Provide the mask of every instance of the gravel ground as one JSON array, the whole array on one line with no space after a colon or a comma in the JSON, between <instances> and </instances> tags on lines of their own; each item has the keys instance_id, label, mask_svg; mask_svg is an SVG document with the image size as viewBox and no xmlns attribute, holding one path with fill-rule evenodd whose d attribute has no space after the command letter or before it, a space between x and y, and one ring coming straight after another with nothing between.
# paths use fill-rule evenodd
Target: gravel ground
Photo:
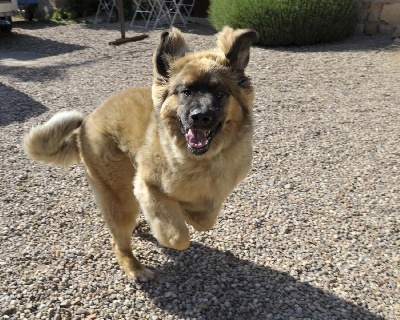
<instances>
[{"instance_id":1,"label":"gravel ground","mask_svg":"<svg viewBox=\"0 0 400 320\"><path fill-rule=\"evenodd\" d=\"M253 77L256 88L254 166L247 178L227 200L215 227L204 233L192 232L192 243L189 249L181 252L160 247L149 233L148 225L142 219L133 236L136 253L143 263L156 271L156 278L150 283L136 283L125 277L112 253L108 234L85 178L82 164L66 170L34 163L25 156L20 145L23 136L32 126L43 122L60 109L78 109L87 114L112 93L127 87L149 85L151 81L151 55L157 44L160 31L150 31L148 39L115 47L107 44L120 36L117 24L83 25L55 25L18 22L12 35L0 35L0 50L33 52L44 58L28 66L0 66L0 215L0 316L4 319L280 319L400 319L400 237L399 233L400 139L400 53L391 47L392 40L382 37L357 36L340 43L297 48L253 48L248 71ZM205 49L215 45L214 30L196 26L185 33L193 49ZM139 33L128 29L127 37Z\"/></svg>"}]
</instances>

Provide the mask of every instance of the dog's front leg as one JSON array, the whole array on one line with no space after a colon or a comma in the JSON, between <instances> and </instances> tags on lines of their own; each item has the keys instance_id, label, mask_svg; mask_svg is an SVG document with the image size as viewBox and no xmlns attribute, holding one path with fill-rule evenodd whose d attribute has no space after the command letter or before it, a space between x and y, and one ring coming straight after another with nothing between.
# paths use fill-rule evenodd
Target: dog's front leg
<instances>
[{"instance_id":1,"label":"dog's front leg","mask_svg":"<svg viewBox=\"0 0 400 320\"><path fill-rule=\"evenodd\" d=\"M195 230L200 231L206 231L213 227L220 211L221 205L218 206L218 207L208 211L199 211L187 209L185 211L185 217L186 223L187 223L193 226Z\"/></svg>"},{"instance_id":2,"label":"dog's front leg","mask_svg":"<svg viewBox=\"0 0 400 320\"><path fill-rule=\"evenodd\" d=\"M152 185L141 179L135 179L135 187L134 192L149 223L153 234L160 243L170 248L181 250L188 248L190 243L190 235L184 217L184 213L179 203L161 192L157 187Z\"/></svg>"}]
</instances>

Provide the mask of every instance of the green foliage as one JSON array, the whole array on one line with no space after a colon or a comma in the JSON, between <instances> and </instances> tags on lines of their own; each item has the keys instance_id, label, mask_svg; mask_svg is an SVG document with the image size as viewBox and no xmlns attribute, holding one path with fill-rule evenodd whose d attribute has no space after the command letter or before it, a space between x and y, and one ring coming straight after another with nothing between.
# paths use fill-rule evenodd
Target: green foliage
<instances>
[{"instance_id":1,"label":"green foliage","mask_svg":"<svg viewBox=\"0 0 400 320\"><path fill-rule=\"evenodd\" d=\"M67 8L69 12L72 12L75 17L82 17L90 15L95 14L97 10L99 4L99 0L67 0ZM132 8L133 4L132 0L124 0L123 3L124 11L124 15L125 19L130 19L132 16ZM118 15L117 11L115 11L116 18Z\"/></svg>"},{"instance_id":2,"label":"green foliage","mask_svg":"<svg viewBox=\"0 0 400 320\"><path fill-rule=\"evenodd\" d=\"M257 31L260 36L259 44L269 46L298 45L308 45L323 42L331 42L340 40L349 35L354 30L355 22L355 0L211 0L209 12L209 19L214 27L218 30L227 25L233 28L251 28Z\"/></svg>"},{"instance_id":3,"label":"green foliage","mask_svg":"<svg viewBox=\"0 0 400 320\"><path fill-rule=\"evenodd\" d=\"M67 9L67 11L71 13L71 14L74 18L78 18L94 14L96 11L99 4L99 0L68 0L66 5Z\"/></svg>"},{"instance_id":4,"label":"green foliage","mask_svg":"<svg viewBox=\"0 0 400 320\"><path fill-rule=\"evenodd\" d=\"M57 21L61 21L66 20L75 19L92 15L96 13L99 4L99 0L68 0L66 4L66 9L60 9L55 12L52 16L51 20ZM124 0L123 2L124 12L124 16L126 20L132 18L132 0ZM115 8L115 15L118 20L118 12Z\"/></svg>"},{"instance_id":5,"label":"green foliage","mask_svg":"<svg viewBox=\"0 0 400 320\"><path fill-rule=\"evenodd\" d=\"M72 13L71 12L67 12L62 9L58 9L57 11L52 14L51 20L56 21L61 21L71 19L73 19Z\"/></svg>"}]
</instances>

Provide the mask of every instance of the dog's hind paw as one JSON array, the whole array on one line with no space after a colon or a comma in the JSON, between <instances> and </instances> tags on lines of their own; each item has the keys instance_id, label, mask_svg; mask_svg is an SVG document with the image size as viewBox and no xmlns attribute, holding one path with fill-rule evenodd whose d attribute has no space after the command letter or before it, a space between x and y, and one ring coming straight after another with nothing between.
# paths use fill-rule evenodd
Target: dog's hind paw
<instances>
[{"instance_id":1,"label":"dog's hind paw","mask_svg":"<svg viewBox=\"0 0 400 320\"><path fill-rule=\"evenodd\" d=\"M154 276L154 272L152 270L145 268L144 268L140 270L135 270L137 271L133 272L132 271L128 273L128 276L138 281L143 282L147 282L151 280Z\"/></svg>"}]
</instances>

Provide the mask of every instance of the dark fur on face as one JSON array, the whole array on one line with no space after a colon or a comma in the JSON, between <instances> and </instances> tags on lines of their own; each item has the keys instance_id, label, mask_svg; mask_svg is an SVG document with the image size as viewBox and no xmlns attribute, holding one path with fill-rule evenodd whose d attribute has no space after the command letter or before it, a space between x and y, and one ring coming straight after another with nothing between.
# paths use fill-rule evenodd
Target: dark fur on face
<instances>
[{"instance_id":1,"label":"dark fur on face","mask_svg":"<svg viewBox=\"0 0 400 320\"><path fill-rule=\"evenodd\" d=\"M232 113L241 113L235 116L242 118L249 114L246 101L252 98L252 86L249 78L245 75L244 71L249 59L249 47L258 35L252 30L242 30L240 34L233 35L230 28L219 34L219 51L210 51L193 54L189 53L187 44L175 29L170 33L164 33L161 37L161 42L154 56L155 76L154 85L156 89L153 93L156 108L160 108L160 114L165 120L166 127L172 136L182 135L176 139L181 141L188 151L195 155L202 155L219 143L213 141L225 131L225 138L229 131L236 131L230 129Z\"/></svg>"},{"instance_id":2,"label":"dark fur on face","mask_svg":"<svg viewBox=\"0 0 400 320\"><path fill-rule=\"evenodd\" d=\"M177 114L183 135L185 136L187 143L187 147L190 152L196 155L201 155L208 151L213 138L223 126L223 121L226 115L225 108L229 94L224 86L214 77L209 74L203 76L202 79L189 83L182 83L176 86L174 94L178 95L179 105L177 110Z\"/></svg>"}]
</instances>

